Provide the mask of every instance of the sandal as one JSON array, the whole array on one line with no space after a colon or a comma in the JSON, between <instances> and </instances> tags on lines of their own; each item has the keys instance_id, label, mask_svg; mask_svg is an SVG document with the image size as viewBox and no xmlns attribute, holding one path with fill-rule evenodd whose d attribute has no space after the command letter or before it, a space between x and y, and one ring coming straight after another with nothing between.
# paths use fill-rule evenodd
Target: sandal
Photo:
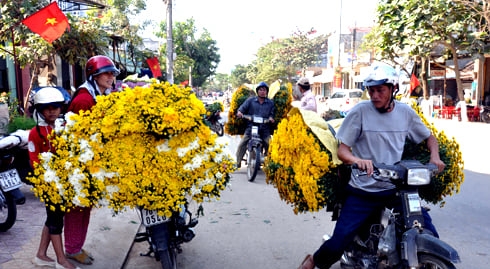
<instances>
[{"instance_id":1,"label":"sandal","mask_svg":"<svg viewBox=\"0 0 490 269\"><path fill-rule=\"evenodd\" d=\"M93 260L87 253L82 250L80 252L73 254L66 253L66 257L74 260L78 262L79 263L87 265L91 265Z\"/></svg>"},{"instance_id":2,"label":"sandal","mask_svg":"<svg viewBox=\"0 0 490 269\"><path fill-rule=\"evenodd\" d=\"M83 249L81 251L85 254L93 261L94 259L93 255L89 252Z\"/></svg>"},{"instance_id":3,"label":"sandal","mask_svg":"<svg viewBox=\"0 0 490 269\"><path fill-rule=\"evenodd\" d=\"M298 268L299 269L313 269L315 268L314 259L313 261L313 256L310 254L308 254Z\"/></svg>"}]
</instances>

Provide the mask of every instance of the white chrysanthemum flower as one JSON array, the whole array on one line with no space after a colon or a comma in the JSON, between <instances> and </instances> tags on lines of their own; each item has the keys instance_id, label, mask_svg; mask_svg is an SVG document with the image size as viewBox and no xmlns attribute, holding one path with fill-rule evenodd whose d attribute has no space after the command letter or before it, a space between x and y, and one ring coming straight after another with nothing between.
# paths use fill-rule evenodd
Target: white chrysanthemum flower
<instances>
[{"instance_id":1,"label":"white chrysanthemum flower","mask_svg":"<svg viewBox=\"0 0 490 269\"><path fill-rule=\"evenodd\" d=\"M63 197L64 197L65 189L63 188L63 184L62 184L58 182L55 184L59 194Z\"/></svg>"},{"instance_id":2,"label":"white chrysanthemum flower","mask_svg":"<svg viewBox=\"0 0 490 269\"><path fill-rule=\"evenodd\" d=\"M82 204L79 198L79 196L75 195L72 200L72 203L77 206L82 206Z\"/></svg>"},{"instance_id":3,"label":"white chrysanthemum flower","mask_svg":"<svg viewBox=\"0 0 490 269\"><path fill-rule=\"evenodd\" d=\"M199 187L195 187L197 186L193 185L190 190L190 195L193 196L194 196L201 193L201 188Z\"/></svg>"},{"instance_id":4,"label":"white chrysanthemum flower","mask_svg":"<svg viewBox=\"0 0 490 269\"><path fill-rule=\"evenodd\" d=\"M59 182L59 178L56 174L56 171L50 168L49 168L45 170L44 177L44 181L49 183L52 182Z\"/></svg>"},{"instance_id":5,"label":"white chrysanthemum flower","mask_svg":"<svg viewBox=\"0 0 490 269\"><path fill-rule=\"evenodd\" d=\"M221 172L217 172L215 175L216 178L218 179L222 179L223 178L223 174Z\"/></svg>"},{"instance_id":6,"label":"white chrysanthemum flower","mask_svg":"<svg viewBox=\"0 0 490 269\"><path fill-rule=\"evenodd\" d=\"M76 121L69 119L72 117L70 116L76 115L76 114L70 111L65 114L65 123L66 121L65 127L67 130L74 126L75 122Z\"/></svg>"},{"instance_id":7,"label":"white chrysanthemum flower","mask_svg":"<svg viewBox=\"0 0 490 269\"><path fill-rule=\"evenodd\" d=\"M80 162L85 163L93 159L94 155L94 154L90 146L88 141L84 139L81 139L79 143L80 143L80 147L81 153L78 159Z\"/></svg>"},{"instance_id":8,"label":"white chrysanthemum flower","mask_svg":"<svg viewBox=\"0 0 490 269\"><path fill-rule=\"evenodd\" d=\"M99 133L96 133L92 135L91 134L90 139L92 141L97 142L98 140Z\"/></svg>"},{"instance_id":9,"label":"white chrysanthemum flower","mask_svg":"<svg viewBox=\"0 0 490 269\"><path fill-rule=\"evenodd\" d=\"M56 134L58 134L62 133L65 129L65 121L63 119L59 118L55 120L55 125L54 130Z\"/></svg>"},{"instance_id":10,"label":"white chrysanthemum flower","mask_svg":"<svg viewBox=\"0 0 490 269\"><path fill-rule=\"evenodd\" d=\"M196 139L190 143L189 144L187 147L183 147L179 148L176 150L179 157L181 158L185 156L190 150L194 150L199 148L199 139L197 136Z\"/></svg>"},{"instance_id":11,"label":"white chrysanthemum flower","mask_svg":"<svg viewBox=\"0 0 490 269\"><path fill-rule=\"evenodd\" d=\"M81 192L83 188L83 184L81 183L85 178L85 174L79 169L81 168L76 168L68 176L70 184L73 186L75 192L75 196L84 196Z\"/></svg>"},{"instance_id":12,"label":"white chrysanthemum flower","mask_svg":"<svg viewBox=\"0 0 490 269\"><path fill-rule=\"evenodd\" d=\"M165 140L165 142L159 145L157 145L157 148L158 152L168 152L172 149L168 146L168 140Z\"/></svg>"},{"instance_id":13,"label":"white chrysanthemum flower","mask_svg":"<svg viewBox=\"0 0 490 269\"><path fill-rule=\"evenodd\" d=\"M113 194L119 191L119 187L116 185L106 185L106 190L108 193L108 194L112 196L112 194Z\"/></svg>"},{"instance_id":14,"label":"white chrysanthemum flower","mask_svg":"<svg viewBox=\"0 0 490 269\"><path fill-rule=\"evenodd\" d=\"M66 161L64 165L65 170L71 170L72 165L73 165L70 161Z\"/></svg>"}]
</instances>

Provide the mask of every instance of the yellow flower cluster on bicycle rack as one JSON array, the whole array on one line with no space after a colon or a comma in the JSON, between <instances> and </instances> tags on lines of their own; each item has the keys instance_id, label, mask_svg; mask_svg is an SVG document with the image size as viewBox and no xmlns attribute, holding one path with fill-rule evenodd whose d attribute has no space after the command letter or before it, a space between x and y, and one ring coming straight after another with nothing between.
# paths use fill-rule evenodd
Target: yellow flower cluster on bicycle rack
<instances>
[{"instance_id":1,"label":"yellow flower cluster on bicycle rack","mask_svg":"<svg viewBox=\"0 0 490 269\"><path fill-rule=\"evenodd\" d=\"M278 190L281 199L292 205L295 214L310 211L317 211L324 207L335 204L342 195L342 187L346 185L338 176L349 168L335 160L336 150L332 150L332 144L338 142L329 130L328 122L335 131L340 125L343 119L325 121L319 116L293 108L287 117L280 122L270 142L269 151L264 167L267 183L274 185ZM447 164L444 171L433 178L431 184L420 189L420 196L428 202L444 204L444 197L457 193L464 179L462 155L457 142L453 139L448 139L444 133L437 130L418 112L426 126L430 128L439 143L441 160ZM426 149L425 142L418 145L407 141L404 153L403 159L414 158L426 164L430 158L430 154ZM318 117L318 119L309 119L307 123L305 116Z\"/></svg>"},{"instance_id":2,"label":"yellow flower cluster on bicycle rack","mask_svg":"<svg viewBox=\"0 0 490 269\"><path fill-rule=\"evenodd\" d=\"M78 115L71 113L66 115L66 125L62 128L56 128L57 136L51 137L56 149L56 154L46 153L41 154L41 163L35 167L34 174L31 178L34 193L49 206L60 206L64 211L76 206L88 207L109 205L116 213L127 207L141 207L151 210L157 210L160 215L170 216L172 211L177 211L189 196L199 203L208 198L218 198L225 188L234 169L235 159L228 150L226 138L213 135L202 119L205 109L201 101L188 89L166 83L152 83L149 87L137 87L97 98L97 103L89 112L82 112Z\"/></svg>"}]
</instances>

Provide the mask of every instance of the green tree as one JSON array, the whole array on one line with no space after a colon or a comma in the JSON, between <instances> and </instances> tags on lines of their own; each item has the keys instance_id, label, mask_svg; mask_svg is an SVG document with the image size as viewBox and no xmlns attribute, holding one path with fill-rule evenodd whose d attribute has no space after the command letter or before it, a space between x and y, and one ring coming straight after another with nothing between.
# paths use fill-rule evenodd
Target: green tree
<instances>
[{"instance_id":1,"label":"green tree","mask_svg":"<svg viewBox=\"0 0 490 269\"><path fill-rule=\"evenodd\" d=\"M429 58L433 55L433 51L437 48L443 48L441 56L445 59L454 59L454 66L446 66L445 61L439 65L445 68L453 69L456 75L459 100L464 100L464 94L457 60L461 52L471 50L474 29L478 24L478 18L470 9L459 3L450 0L428 1L407 0L381 1L377 8L377 22L376 29L372 34L375 38L370 38L379 53L378 57L395 61L403 56ZM423 80L424 95L428 96L427 85Z\"/></svg>"},{"instance_id":2,"label":"green tree","mask_svg":"<svg viewBox=\"0 0 490 269\"><path fill-rule=\"evenodd\" d=\"M100 18L102 28L107 32L106 34L110 39L113 51L113 59L117 62L130 73L135 73L137 68L150 56L144 53L139 48L142 44L142 38L138 35L138 31L143 29L150 21L143 21L141 25L137 24L131 24L130 18L137 15L146 8L146 2L143 0L106 0L107 6L103 11L93 11L88 13L92 19L96 18ZM121 45L126 45L127 49L120 49Z\"/></svg>"},{"instance_id":3,"label":"green tree","mask_svg":"<svg viewBox=\"0 0 490 269\"><path fill-rule=\"evenodd\" d=\"M298 29L288 38L280 39L274 39L269 43L259 49L257 53L257 58L253 62L251 68L248 68L247 77L250 81L255 82L261 81L272 82L278 79L287 80L291 81L297 74L297 70L303 74L309 66L316 65L321 55L327 51L327 45L328 35L322 35L314 37L316 30L312 29L308 31L302 31Z\"/></svg>"},{"instance_id":4,"label":"green tree","mask_svg":"<svg viewBox=\"0 0 490 269\"><path fill-rule=\"evenodd\" d=\"M2 16L0 22L0 57L11 57L22 68L30 65L31 75L31 88L36 87L38 83L37 78L40 72L41 68L47 67L50 73L54 68L56 55L70 64L79 64L84 67L87 58L96 54L103 54L108 47L108 40L106 34L100 27L100 21L96 19L89 19L74 17L67 15L70 26L70 31L65 32L61 37L50 44L38 35L30 31L25 25L21 24L22 19L26 18L45 6L49 4L49 1L2 1ZM18 100L23 102L24 96L17 96Z\"/></svg>"},{"instance_id":5,"label":"green tree","mask_svg":"<svg viewBox=\"0 0 490 269\"><path fill-rule=\"evenodd\" d=\"M247 78L247 72L248 70L246 66L242 65L236 65L234 69L232 70L230 78L230 82L233 88L237 88L242 85L246 83L252 83L252 81L251 80Z\"/></svg>"},{"instance_id":6,"label":"green tree","mask_svg":"<svg viewBox=\"0 0 490 269\"><path fill-rule=\"evenodd\" d=\"M192 86L201 87L208 79L216 73L216 69L220 61L219 49L215 40L213 40L209 32L204 28L199 36L197 26L196 28L194 18L190 18L184 22L176 22L173 26L173 33L174 51L177 56L174 66L174 75L175 83L179 83L188 79L190 69L192 80ZM167 28L165 20L160 25L160 31L155 34L161 38L166 39L166 30ZM165 55L166 47L166 43L161 49L162 55Z\"/></svg>"}]
</instances>

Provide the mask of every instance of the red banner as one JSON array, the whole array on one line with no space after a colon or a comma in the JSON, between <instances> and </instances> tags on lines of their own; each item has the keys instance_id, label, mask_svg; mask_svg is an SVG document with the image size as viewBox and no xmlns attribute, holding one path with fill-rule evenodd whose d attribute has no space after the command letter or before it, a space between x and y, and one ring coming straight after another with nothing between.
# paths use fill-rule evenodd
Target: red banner
<instances>
[{"instance_id":1,"label":"red banner","mask_svg":"<svg viewBox=\"0 0 490 269\"><path fill-rule=\"evenodd\" d=\"M162 75L159 62L157 57L153 57L146 60L149 67L152 73L154 78L157 78L162 76Z\"/></svg>"},{"instance_id":2,"label":"red banner","mask_svg":"<svg viewBox=\"0 0 490 269\"><path fill-rule=\"evenodd\" d=\"M62 36L67 28L70 29L68 19L60 9L56 2L52 2L52 3L31 15L23 20L22 19L22 23L27 26L30 30L39 35L48 42L51 43L55 40Z\"/></svg>"}]
</instances>

